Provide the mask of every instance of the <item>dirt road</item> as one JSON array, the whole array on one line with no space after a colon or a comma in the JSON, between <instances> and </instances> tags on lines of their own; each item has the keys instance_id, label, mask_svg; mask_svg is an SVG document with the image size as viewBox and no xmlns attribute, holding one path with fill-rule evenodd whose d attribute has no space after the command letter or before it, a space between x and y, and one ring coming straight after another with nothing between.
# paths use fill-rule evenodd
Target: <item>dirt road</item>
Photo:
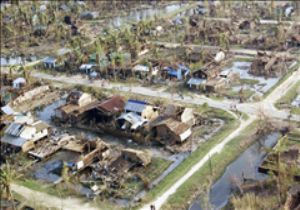
<instances>
[{"instance_id":1,"label":"dirt road","mask_svg":"<svg viewBox=\"0 0 300 210\"><path fill-rule=\"evenodd\" d=\"M36 204L39 206L44 206L48 208L62 209L67 210L75 210L79 209L90 210L98 210L98 208L92 206L88 203L84 203L81 199L75 198L61 198L44 193L31 190L31 189L19 185L13 184L12 185L12 190L21 195L25 198L31 202Z\"/></svg>"}]
</instances>

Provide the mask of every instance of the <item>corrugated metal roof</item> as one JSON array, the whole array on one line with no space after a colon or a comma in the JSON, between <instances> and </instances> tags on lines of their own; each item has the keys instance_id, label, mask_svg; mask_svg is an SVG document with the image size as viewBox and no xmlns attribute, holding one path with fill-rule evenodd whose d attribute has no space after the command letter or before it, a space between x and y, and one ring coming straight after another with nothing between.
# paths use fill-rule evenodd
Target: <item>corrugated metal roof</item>
<instances>
[{"instance_id":1,"label":"corrugated metal roof","mask_svg":"<svg viewBox=\"0 0 300 210\"><path fill-rule=\"evenodd\" d=\"M1 107L1 109L3 112L4 113L7 115L11 115L14 114L14 110L9 106L7 105L3 107Z\"/></svg>"},{"instance_id":2,"label":"corrugated metal roof","mask_svg":"<svg viewBox=\"0 0 300 210\"><path fill-rule=\"evenodd\" d=\"M109 112L114 113L119 112L123 110L124 110L125 103L122 97L120 96L114 96L106 100L100 104L99 103L98 108L103 109L101 110Z\"/></svg>"},{"instance_id":3,"label":"corrugated metal roof","mask_svg":"<svg viewBox=\"0 0 300 210\"><path fill-rule=\"evenodd\" d=\"M1 142L4 143L5 143L19 147L22 147L25 142L26 144L27 140L25 139L20 137L16 137L8 135L3 135L5 136L1 137Z\"/></svg>"},{"instance_id":4,"label":"corrugated metal roof","mask_svg":"<svg viewBox=\"0 0 300 210\"><path fill-rule=\"evenodd\" d=\"M5 133L11 135L15 136L19 136L21 133L24 127L22 124L12 123L7 127L7 129L5 131Z\"/></svg>"},{"instance_id":5,"label":"corrugated metal roof","mask_svg":"<svg viewBox=\"0 0 300 210\"><path fill-rule=\"evenodd\" d=\"M136 129L141 126L146 122L148 121L144 119L141 116L136 114L137 113L130 112L128 113L124 113L118 118L119 120L122 119L128 121L131 125L131 129Z\"/></svg>"},{"instance_id":6,"label":"corrugated metal roof","mask_svg":"<svg viewBox=\"0 0 300 210\"><path fill-rule=\"evenodd\" d=\"M142 113L145 108L147 104L146 102L135 100L130 100L132 99L128 100L125 106L125 111L128 112Z\"/></svg>"},{"instance_id":7,"label":"corrugated metal roof","mask_svg":"<svg viewBox=\"0 0 300 210\"><path fill-rule=\"evenodd\" d=\"M166 118L168 119L163 120L155 125L156 126L162 125L166 125L171 131L178 135L180 135L189 129L190 129L190 126L185 123L183 123L171 118Z\"/></svg>"},{"instance_id":8,"label":"corrugated metal roof","mask_svg":"<svg viewBox=\"0 0 300 210\"><path fill-rule=\"evenodd\" d=\"M46 63L52 63L56 62L56 58L51 57L47 57L43 59L43 62Z\"/></svg>"}]
</instances>

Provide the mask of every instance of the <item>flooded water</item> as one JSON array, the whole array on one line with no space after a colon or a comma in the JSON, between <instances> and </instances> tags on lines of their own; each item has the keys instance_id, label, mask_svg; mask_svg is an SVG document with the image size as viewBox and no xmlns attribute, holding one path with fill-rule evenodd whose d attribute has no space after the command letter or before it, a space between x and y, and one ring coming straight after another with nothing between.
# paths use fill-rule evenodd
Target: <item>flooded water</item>
<instances>
[{"instance_id":1,"label":"flooded water","mask_svg":"<svg viewBox=\"0 0 300 210\"><path fill-rule=\"evenodd\" d=\"M251 146L244 152L233 162L227 167L225 172L219 180L214 183L210 190L210 203L213 209L221 209L227 204L230 197L234 191L235 187L234 183L241 183L244 178L247 179L259 180L266 179L267 175L258 172L258 167L261 163L266 154L264 147L268 147L269 148L275 146L276 142L278 141L279 135L278 133L274 133L269 135L257 142ZM190 209L195 210L201 210L200 201L202 199L197 199L191 206Z\"/></svg>"},{"instance_id":2,"label":"flooded water","mask_svg":"<svg viewBox=\"0 0 300 210\"><path fill-rule=\"evenodd\" d=\"M260 82L257 84L252 88L250 86L244 85L244 88L252 89L253 90L261 95L262 95L265 93L279 81L279 78L267 78L260 76L256 76L249 74L250 66L251 66L251 62L243 62L237 61L233 63L232 67L226 69L226 70L230 70L234 73L238 73L239 74L241 79L247 79L256 80ZM240 86L232 88L235 90L240 90L241 86Z\"/></svg>"},{"instance_id":3,"label":"flooded water","mask_svg":"<svg viewBox=\"0 0 300 210\"><path fill-rule=\"evenodd\" d=\"M37 57L36 56L32 56L27 58L23 58L19 56L17 57L7 57L1 56L0 59L0 65L3 66L17 65L21 65L21 64L23 65L27 63L28 62L32 62L37 60Z\"/></svg>"},{"instance_id":4,"label":"flooded water","mask_svg":"<svg viewBox=\"0 0 300 210\"><path fill-rule=\"evenodd\" d=\"M118 16L113 18L108 22L114 27L119 27L125 24L129 24L143 20L144 20L155 17L159 17L159 16L174 12L175 11L186 5L187 4L171 4L173 5L168 5L162 8L153 8L145 9L130 11L128 15L126 16ZM188 14L192 14L193 10L187 10L187 12L184 12L177 15L180 16Z\"/></svg>"}]
</instances>

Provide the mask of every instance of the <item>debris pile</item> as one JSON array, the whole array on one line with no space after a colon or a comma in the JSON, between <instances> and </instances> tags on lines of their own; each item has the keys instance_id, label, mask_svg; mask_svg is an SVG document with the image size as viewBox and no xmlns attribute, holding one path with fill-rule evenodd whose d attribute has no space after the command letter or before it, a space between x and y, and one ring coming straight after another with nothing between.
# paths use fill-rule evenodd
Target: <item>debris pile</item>
<instances>
[{"instance_id":1,"label":"debris pile","mask_svg":"<svg viewBox=\"0 0 300 210\"><path fill-rule=\"evenodd\" d=\"M283 75L287 72L288 69L287 64L288 58L287 58L283 56L273 55L269 55L265 52L259 51L254 61L252 62L251 67L249 72L254 75L256 76L275 77L279 77Z\"/></svg>"}]
</instances>

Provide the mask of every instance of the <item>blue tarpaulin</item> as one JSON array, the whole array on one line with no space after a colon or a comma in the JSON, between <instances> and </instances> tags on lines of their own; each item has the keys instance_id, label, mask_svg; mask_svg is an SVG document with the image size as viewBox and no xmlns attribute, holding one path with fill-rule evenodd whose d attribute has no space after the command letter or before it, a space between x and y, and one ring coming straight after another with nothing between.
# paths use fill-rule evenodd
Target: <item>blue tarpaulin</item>
<instances>
[{"instance_id":1,"label":"blue tarpaulin","mask_svg":"<svg viewBox=\"0 0 300 210\"><path fill-rule=\"evenodd\" d=\"M185 76L189 74L190 71L189 68L188 68L182 64L179 64L178 67L178 69L174 69L171 67L165 67L165 70L167 70L169 76L171 76L176 77L178 80L182 80L183 73Z\"/></svg>"}]
</instances>

